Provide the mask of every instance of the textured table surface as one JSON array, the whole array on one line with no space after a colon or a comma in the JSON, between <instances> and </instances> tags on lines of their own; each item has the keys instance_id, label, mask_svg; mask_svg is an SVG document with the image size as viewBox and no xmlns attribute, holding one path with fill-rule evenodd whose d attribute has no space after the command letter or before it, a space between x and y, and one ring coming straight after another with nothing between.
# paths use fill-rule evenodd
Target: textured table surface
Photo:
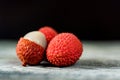
<instances>
[{"instance_id":1,"label":"textured table surface","mask_svg":"<svg viewBox=\"0 0 120 80\"><path fill-rule=\"evenodd\" d=\"M120 41L95 41L81 41L83 42L84 50L82 55L75 65L68 67L62 67L62 68L51 66L50 64L46 63L41 63L40 65L34 66L29 66L25 67L21 66L21 64L19 60L16 56L15 48L16 46L17 41L7 40L0 40L0 80L120 80Z\"/></svg>"}]
</instances>

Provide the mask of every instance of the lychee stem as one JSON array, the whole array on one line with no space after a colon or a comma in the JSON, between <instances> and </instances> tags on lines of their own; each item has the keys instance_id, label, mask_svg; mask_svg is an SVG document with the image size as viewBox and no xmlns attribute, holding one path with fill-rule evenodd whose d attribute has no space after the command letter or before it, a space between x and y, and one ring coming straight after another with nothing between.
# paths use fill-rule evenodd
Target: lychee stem
<instances>
[{"instance_id":1,"label":"lychee stem","mask_svg":"<svg viewBox=\"0 0 120 80\"><path fill-rule=\"evenodd\" d=\"M25 67L27 65L26 62L23 62L22 65L23 66Z\"/></svg>"}]
</instances>

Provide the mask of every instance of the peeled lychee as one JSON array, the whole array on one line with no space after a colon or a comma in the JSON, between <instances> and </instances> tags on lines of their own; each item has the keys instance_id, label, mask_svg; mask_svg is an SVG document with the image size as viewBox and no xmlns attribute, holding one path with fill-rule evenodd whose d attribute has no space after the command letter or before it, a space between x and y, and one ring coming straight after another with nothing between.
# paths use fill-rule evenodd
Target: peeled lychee
<instances>
[{"instance_id":1,"label":"peeled lychee","mask_svg":"<svg viewBox=\"0 0 120 80\"><path fill-rule=\"evenodd\" d=\"M28 33L23 37L21 37L17 44L16 48L16 52L18 57L21 61L23 66L26 66L27 64L30 65L35 65L41 62L43 58L44 51L46 47L47 44L46 39L43 33L42 33L38 31L33 31Z\"/></svg>"},{"instance_id":2,"label":"peeled lychee","mask_svg":"<svg viewBox=\"0 0 120 80\"><path fill-rule=\"evenodd\" d=\"M80 57L82 53L83 49L82 43L81 42L74 34L70 33L61 33L59 34L52 39L49 44L47 48L47 52L46 55L49 62L56 66L62 66L60 67L65 66L69 66L75 64Z\"/></svg>"},{"instance_id":3,"label":"peeled lychee","mask_svg":"<svg viewBox=\"0 0 120 80\"><path fill-rule=\"evenodd\" d=\"M38 30L41 32L45 35L47 42L48 43L49 43L51 39L55 37L57 35L57 31L51 27L49 26L46 26L42 27Z\"/></svg>"}]
</instances>

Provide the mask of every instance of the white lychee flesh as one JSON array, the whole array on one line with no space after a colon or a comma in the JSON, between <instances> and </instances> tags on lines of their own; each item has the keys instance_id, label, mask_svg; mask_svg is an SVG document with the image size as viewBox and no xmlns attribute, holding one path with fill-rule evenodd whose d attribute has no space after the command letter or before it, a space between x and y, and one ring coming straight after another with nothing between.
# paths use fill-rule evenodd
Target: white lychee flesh
<instances>
[{"instance_id":1,"label":"white lychee flesh","mask_svg":"<svg viewBox=\"0 0 120 80\"><path fill-rule=\"evenodd\" d=\"M45 36L42 32L38 31L33 31L28 33L22 38L27 39L34 42L39 45L42 46L45 50L47 43Z\"/></svg>"}]
</instances>

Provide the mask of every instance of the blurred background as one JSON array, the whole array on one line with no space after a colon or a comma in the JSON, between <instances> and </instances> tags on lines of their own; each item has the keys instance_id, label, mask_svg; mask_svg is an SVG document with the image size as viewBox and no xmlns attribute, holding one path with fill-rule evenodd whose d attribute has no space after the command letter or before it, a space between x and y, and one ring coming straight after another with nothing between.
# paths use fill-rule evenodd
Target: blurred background
<instances>
[{"instance_id":1,"label":"blurred background","mask_svg":"<svg viewBox=\"0 0 120 80\"><path fill-rule=\"evenodd\" d=\"M41 27L46 25L51 26L59 32L71 32L78 36L80 39L85 40L120 40L120 28L119 30L120 24L120 0L73 0L38 0L40 1L32 0L28 1L16 0L0 0L0 39L15 39L15 40L24 35L30 31L37 30Z\"/></svg>"}]
</instances>

